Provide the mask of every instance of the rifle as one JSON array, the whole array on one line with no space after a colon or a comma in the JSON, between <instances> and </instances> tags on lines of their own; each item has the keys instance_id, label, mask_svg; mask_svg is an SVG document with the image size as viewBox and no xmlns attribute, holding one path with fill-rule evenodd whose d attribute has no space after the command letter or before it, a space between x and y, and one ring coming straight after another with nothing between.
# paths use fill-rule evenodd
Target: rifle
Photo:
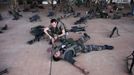
<instances>
[{"instance_id":1,"label":"rifle","mask_svg":"<svg viewBox=\"0 0 134 75\"><path fill-rule=\"evenodd\" d=\"M53 74L52 73L52 65L53 55L53 51L55 48L56 47L54 43L52 43L51 56L50 66L49 71L49 75Z\"/></svg>"},{"instance_id":2,"label":"rifle","mask_svg":"<svg viewBox=\"0 0 134 75\"><path fill-rule=\"evenodd\" d=\"M128 60L130 56L133 56L132 58L132 62L129 69L129 73L133 72L132 71L132 69L134 65L134 51L127 57Z\"/></svg>"},{"instance_id":3,"label":"rifle","mask_svg":"<svg viewBox=\"0 0 134 75\"><path fill-rule=\"evenodd\" d=\"M118 28L116 27L114 27L109 37L111 38L114 34L116 32L118 36L120 36L118 32Z\"/></svg>"},{"instance_id":4,"label":"rifle","mask_svg":"<svg viewBox=\"0 0 134 75\"><path fill-rule=\"evenodd\" d=\"M133 56L134 58L134 51L128 56L126 57L129 58L131 56Z\"/></svg>"}]
</instances>

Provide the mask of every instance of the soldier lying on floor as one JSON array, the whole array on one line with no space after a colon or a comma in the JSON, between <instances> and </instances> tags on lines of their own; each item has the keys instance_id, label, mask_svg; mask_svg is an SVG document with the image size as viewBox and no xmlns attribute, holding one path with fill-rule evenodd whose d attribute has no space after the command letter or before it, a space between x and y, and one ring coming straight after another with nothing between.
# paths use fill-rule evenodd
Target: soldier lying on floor
<instances>
[{"instance_id":1,"label":"soldier lying on floor","mask_svg":"<svg viewBox=\"0 0 134 75\"><path fill-rule=\"evenodd\" d=\"M80 24L86 24L87 20L89 20L93 18L93 14L91 14L88 12L87 14L79 18L80 19L74 22L75 25Z\"/></svg>"},{"instance_id":2,"label":"soldier lying on floor","mask_svg":"<svg viewBox=\"0 0 134 75\"><path fill-rule=\"evenodd\" d=\"M27 42L28 44L32 44L37 41L40 41L41 39L44 35L45 34L43 28L45 27L40 25L32 28L31 29L30 33L35 37L35 38Z\"/></svg>"},{"instance_id":3,"label":"soldier lying on floor","mask_svg":"<svg viewBox=\"0 0 134 75\"><path fill-rule=\"evenodd\" d=\"M84 67L83 68L81 64L80 66L80 63L76 60L73 58L75 57L79 54L77 53L87 53L92 51L96 51L107 50L105 49L110 50L114 49L113 48L113 46L107 45L84 45L85 42L89 39L91 38L86 34L85 33L83 37L78 39L78 40L75 41L70 39L67 39L65 43L56 47L52 48L52 51L51 49L53 56L52 54L53 58L54 61L58 61L62 59L68 62L81 71L84 75L88 75L89 73L88 69L87 71Z\"/></svg>"},{"instance_id":4,"label":"soldier lying on floor","mask_svg":"<svg viewBox=\"0 0 134 75\"><path fill-rule=\"evenodd\" d=\"M58 61L58 60L62 59L68 62L78 69L85 75L87 75L89 73L86 69L85 70L83 66L82 68L82 64L81 66L79 62L76 62L78 61L73 58L74 57L78 54L74 51L76 50L69 49L71 50L62 49L64 50L61 49L57 51L56 51L53 56L54 61ZM81 52L85 52L85 53L93 51L98 51L108 49L109 50L113 49L113 47L108 45L86 45L84 50Z\"/></svg>"},{"instance_id":5,"label":"soldier lying on floor","mask_svg":"<svg viewBox=\"0 0 134 75\"><path fill-rule=\"evenodd\" d=\"M81 17L80 19L73 23L76 25L79 24L85 24L87 20L87 18L85 17Z\"/></svg>"},{"instance_id":6,"label":"soldier lying on floor","mask_svg":"<svg viewBox=\"0 0 134 75\"><path fill-rule=\"evenodd\" d=\"M78 32L86 31L85 27L77 26L72 26L70 30L66 30L69 32L75 32L73 33Z\"/></svg>"},{"instance_id":7,"label":"soldier lying on floor","mask_svg":"<svg viewBox=\"0 0 134 75\"><path fill-rule=\"evenodd\" d=\"M7 68L5 69L1 71L0 70L0 75L5 75L3 74L8 73L8 69Z\"/></svg>"},{"instance_id":8,"label":"soldier lying on floor","mask_svg":"<svg viewBox=\"0 0 134 75\"><path fill-rule=\"evenodd\" d=\"M28 21L33 22L39 20L41 21L40 16L37 14L34 15L28 19L30 20Z\"/></svg>"},{"instance_id":9,"label":"soldier lying on floor","mask_svg":"<svg viewBox=\"0 0 134 75\"><path fill-rule=\"evenodd\" d=\"M17 20L21 17L23 16L17 11L19 10L13 9L11 10L9 10L8 13L13 16L13 19L11 20Z\"/></svg>"}]
</instances>

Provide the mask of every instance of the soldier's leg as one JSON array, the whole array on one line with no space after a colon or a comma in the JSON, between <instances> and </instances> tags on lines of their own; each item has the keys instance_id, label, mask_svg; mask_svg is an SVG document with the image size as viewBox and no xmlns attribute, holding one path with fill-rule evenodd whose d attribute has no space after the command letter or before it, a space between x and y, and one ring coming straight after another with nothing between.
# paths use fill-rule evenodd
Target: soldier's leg
<instances>
[{"instance_id":1,"label":"soldier's leg","mask_svg":"<svg viewBox=\"0 0 134 75\"><path fill-rule=\"evenodd\" d=\"M82 49L81 52L86 53L88 53L92 51L96 51L100 50L101 49L98 49L103 47L98 47L98 45L84 45L86 46L83 45L79 47L83 48Z\"/></svg>"},{"instance_id":2,"label":"soldier's leg","mask_svg":"<svg viewBox=\"0 0 134 75\"><path fill-rule=\"evenodd\" d=\"M85 48L84 52L85 50L85 52L98 51L104 50L109 49L107 50L111 50L115 47L108 45L86 45Z\"/></svg>"},{"instance_id":3,"label":"soldier's leg","mask_svg":"<svg viewBox=\"0 0 134 75\"><path fill-rule=\"evenodd\" d=\"M100 51L105 49L105 46L101 45L91 45L92 49L92 51Z\"/></svg>"}]
</instances>

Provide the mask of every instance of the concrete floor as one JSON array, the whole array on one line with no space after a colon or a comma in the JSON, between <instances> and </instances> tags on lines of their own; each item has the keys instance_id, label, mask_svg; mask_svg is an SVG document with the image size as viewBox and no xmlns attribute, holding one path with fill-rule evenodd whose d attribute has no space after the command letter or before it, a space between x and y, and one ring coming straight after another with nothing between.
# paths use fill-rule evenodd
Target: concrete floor
<instances>
[{"instance_id":1,"label":"concrete floor","mask_svg":"<svg viewBox=\"0 0 134 75\"><path fill-rule=\"evenodd\" d=\"M40 22L36 22L30 23L28 18L34 14L36 13L26 12L22 12L23 17L19 20L12 20L12 16L8 15L7 10L3 10L2 13L4 20L0 22L0 27L3 27L6 23L9 27L9 29L3 32L5 33L1 34L0 35L0 69L2 69L6 67L9 68L9 74L6 75L47 75L49 74L50 60L50 56L46 51L49 46L50 48L50 46L46 40L43 40L32 45L29 45L25 43L33 38L34 38L29 32L31 27L38 26L36 25L41 25L48 26L50 20L47 16L46 18L47 13L48 12L44 10L40 10L40 12L38 12L41 17L42 21ZM114 50L96 51L84 54L82 54L78 57L74 58L78 61L90 71L90 75L129 75L127 72L127 67L125 59L133 50L134 48L134 17L125 17L118 20L104 19L94 19L90 20L85 24L89 27L86 28L87 32L91 37L91 39L85 44L93 44L102 45L106 44L114 46ZM53 62L52 71L52 75L84 75L81 73L75 68L71 65L66 62L62 61L58 61L60 62ZM115 25L119 28L119 32L121 36L112 38L108 38L112 29ZM66 24L67 28L69 28L74 24L72 23L79 19L77 18L70 17L66 19L61 20ZM68 37L73 37L71 38L77 39L80 34L74 33L69 33Z\"/></svg>"}]
</instances>

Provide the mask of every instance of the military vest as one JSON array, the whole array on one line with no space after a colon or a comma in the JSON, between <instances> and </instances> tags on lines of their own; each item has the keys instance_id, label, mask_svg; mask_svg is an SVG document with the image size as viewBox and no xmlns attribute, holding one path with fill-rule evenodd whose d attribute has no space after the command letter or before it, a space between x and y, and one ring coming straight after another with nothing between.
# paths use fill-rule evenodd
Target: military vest
<instances>
[{"instance_id":1,"label":"military vest","mask_svg":"<svg viewBox=\"0 0 134 75\"><path fill-rule=\"evenodd\" d=\"M79 55L80 51L81 53L82 48L80 46L74 45L66 49L64 49L64 51L61 56L62 59L64 59L65 55L68 51L72 51L74 56L74 57L78 55Z\"/></svg>"},{"instance_id":2,"label":"military vest","mask_svg":"<svg viewBox=\"0 0 134 75\"><path fill-rule=\"evenodd\" d=\"M52 36L58 35L62 34L62 29L63 29L61 25L56 26L54 29L54 27L50 27L50 31Z\"/></svg>"}]
</instances>

